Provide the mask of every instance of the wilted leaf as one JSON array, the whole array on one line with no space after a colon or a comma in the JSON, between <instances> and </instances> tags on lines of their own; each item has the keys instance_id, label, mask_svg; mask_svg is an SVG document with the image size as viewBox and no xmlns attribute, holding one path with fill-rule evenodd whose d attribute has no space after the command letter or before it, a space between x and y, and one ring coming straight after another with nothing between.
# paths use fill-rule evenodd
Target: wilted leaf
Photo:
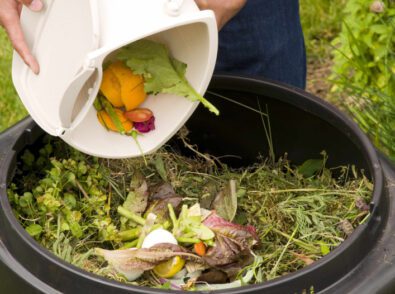
<instances>
[{"instance_id":1,"label":"wilted leaf","mask_svg":"<svg viewBox=\"0 0 395 294\"><path fill-rule=\"evenodd\" d=\"M237 201L236 180L230 180L228 185L225 186L223 190L219 192L213 202L213 209L215 209L218 215L229 221L233 220L236 214L237 208Z\"/></svg>"},{"instance_id":2,"label":"wilted leaf","mask_svg":"<svg viewBox=\"0 0 395 294\"><path fill-rule=\"evenodd\" d=\"M171 197L177 196L171 184L167 182L166 182L151 188L150 189L151 194L150 199L156 200L154 199L163 199Z\"/></svg>"},{"instance_id":3,"label":"wilted leaf","mask_svg":"<svg viewBox=\"0 0 395 294\"><path fill-rule=\"evenodd\" d=\"M202 196L200 198L200 206L203 208L210 209L217 193L217 186L216 182L212 181L208 181L202 192Z\"/></svg>"},{"instance_id":4,"label":"wilted leaf","mask_svg":"<svg viewBox=\"0 0 395 294\"><path fill-rule=\"evenodd\" d=\"M206 255L203 258L209 266L218 268L219 266L222 272L226 273L228 278L232 278L244 267L253 262L253 258L251 252L251 248L257 241L257 236L255 230L252 226L243 226L231 223L220 217L214 212L202 223L215 232L215 245L209 248Z\"/></svg>"},{"instance_id":5,"label":"wilted leaf","mask_svg":"<svg viewBox=\"0 0 395 294\"><path fill-rule=\"evenodd\" d=\"M250 225L244 226L232 223L227 221L219 216L215 213L213 213L202 223L205 225L216 233L216 235L222 235L235 240L239 243L242 249L246 249L252 246L257 243L258 239L255 228Z\"/></svg>"},{"instance_id":6,"label":"wilted leaf","mask_svg":"<svg viewBox=\"0 0 395 294\"><path fill-rule=\"evenodd\" d=\"M309 265L315 262L314 261L314 260L307 256L303 254L300 254L293 252L294 257L295 256L307 265Z\"/></svg>"},{"instance_id":7,"label":"wilted leaf","mask_svg":"<svg viewBox=\"0 0 395 294\"><path fill-rule=\"evenodd\" d=\"M369 211L369 206L362 197L358 197L355 201L355 204L358 209L362 211Z\"/></svg>"},{"instance_id":8,"label":"wilted leaf","mask_svg":"<svg viewBox=\"0 0 395 294\"><path fill-rule=\"evenodd\" d=\"M203 271L203 270L207 269L207 265L204 264L191 261L189 261L185 263L185 267L188 273L193 273L199 271Z\"/></svg>"},{"instance_id":9,"label":"wilted leaf","mask_svg":"<svg viewBox=\"0 0 395 294\"><path fill-rule=\"evenodd\" d=\"M169 218L168 207L169 202L175 210L178 210L182 201L182 197L178 196L174 196L176 197L171 197L163 199L161 199L153 201L145 213L145 216L149 214L150 213L157 215L157 223L161 223L165 221Z\"/></svg>"},{"instance_id":10,"label":"wilted leaf","mask_svg":"<svg viewBox=\"0 0 395 294\"><path fill-rule=\"evenodd\" d=\"M340 222L338 226L339 229L344 232L347 236L351 235L354 230L354 229L351 223L347 220L344 220Z\"/></svg>"},{"instance_id":11,"label":"wilted leaf","mask_svg":"<svg viewBox=\"0 0 395 294\"><path fill-rule=\"evenodd\" d=\"M215 246L210 248L205 256L203 256L203 260L210 266L217 269L226 274L226 276L229 280L233 280L237 275L241 269L253 263L254 259L253 255L249 249L242 249L238 243L234 240L223 236L218 236L216 239ZM221 282L228 282L226 280Z\"/></svg>"},{"instance_id":12,"label":"wilted leaf","mask_svg":"<svg viewBox=\"0 0 395 294\"><path fill-rule=\"evenodd\" d=\"M198 263L204 263L202 259L199 256L186 252L184 248L173 244L158 244L150 248L140 248L138 249L134 248L122 250L107 250L100 248L95 248L95 254L103 257L117 271L127 276L135 276L136 271L144 271L152 269L158 264L164 261L166 261L175 256L179 256L186 260Z\"/></svg>"},{"instance_id":13,"label":"wilted leaf","mask_svg":"<svg viewBox=\"0 0 395 294\"><path fill-rule=\"evenodd\" d=\"M203 273L199 276L197 280L201 282L204 282L212 284L219 284L228 282L228 278L227 274L222 271L215 269L211 269Z\"/></svg>"},{"instance_id":14,"label":"wilted leaf","mask_svg":"<svg viewBox=\"0 0 395 294\"><path fill-rule=\"evenodd\" d=\"M146 181L143 181L140 187L139 187L133 191L129 192L125 201L123 204L123 207L128 210L139 215L141 215L146 209L148 201L148 187Z\"/></svg>"}]
</instances>

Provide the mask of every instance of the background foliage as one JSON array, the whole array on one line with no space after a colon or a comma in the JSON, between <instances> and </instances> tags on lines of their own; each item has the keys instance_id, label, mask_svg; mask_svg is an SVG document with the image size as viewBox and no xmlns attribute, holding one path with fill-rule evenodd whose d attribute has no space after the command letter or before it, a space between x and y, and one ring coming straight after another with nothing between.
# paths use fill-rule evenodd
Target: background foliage
<instances>
[{"instance_id":1,"label":"background foliage","mask_svg":"<svg viewBox=\"0 0 395 294\"><path fill-rule=\"evenodd\" d=\"M24 117L27 113L19 99L14 88L12 84L11 73L12 48L4 31L1 27L0 30L0 132L10 126L14 124Z\"/></svg>"},{"instance_id":2,"label":"background foliage","mask_svg":"<svg viewBox=\"0 0 395 294\"><path fill-rule=\"evenodd\" d=\"M389 155L391 159L395 160L395 50L395 9L393 1L349 0L344 8L344 19L340 34L332 43L334 47L332 51L334 63L331 77L333 85L332 90L335 96L353 116L362 128L371 138L377 147Z\"/></svg>"}]
</instances>

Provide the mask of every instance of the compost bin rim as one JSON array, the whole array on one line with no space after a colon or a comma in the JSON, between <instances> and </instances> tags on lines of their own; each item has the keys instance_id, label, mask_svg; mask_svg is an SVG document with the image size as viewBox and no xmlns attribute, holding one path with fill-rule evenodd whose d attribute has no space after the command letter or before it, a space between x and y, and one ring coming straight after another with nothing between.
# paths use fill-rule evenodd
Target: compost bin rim
<instances>
[{"instance_id":1,"label":"compost bin rim","mask_svg":"<svg viewBox=\"0 0 395 294\"><path fill-rule=\"evenodd\" d=\"M378 200L382 191L383 180L383 176L377 156L374 149L366 137L357 126L335 108L322 100L301 90L268 81L257 80L250 77L238 77L222 75L214 78L218 88L218 82L224 82L224 79L236 81L245 81L259 85L273 87L291 92L297 96L301 95L312 103L318 104L326 109L327 111L335 113L342 122L346 125L351 123L351 129L361 141L364 152L365 159L371 169L372 176L375 184L372 199ZM136 290L141 293L163 293L166 291L143 287L138 287L131 285L126 285L116 281L112 281L85 271L64 261L37 243L23 228L14 216L9 202L7 197L1 197L0 202L4 208L4 212L8 222L15 228L16 234L22 239L37 253L45 259L70 272L75 273L82 277L98 283L119 289L132 290ZM228 293L248 293L253 290L268 288L277 284L281 284L285 281L291 281L299 276L303 276L309 272L322 267L326 263L332 260L346 248L366 230L372 218L372 215L367 222L356 229L353 234L327 255L312 264L292 273L261 284L245 286L240 288L230 289L224 290ZM20 150L15 150L14 154L9 153L6 159L1 163L2 165L6 162L10 163ZM233 88L235 83L226 83L229 90ZM296 105L289 100L282 99L287 103L300 107L300 105ZM16 144L14 143L9 151L14 150ZM3 178L8 175L0 170ZM180 293L190 293L185 291L180 291ZM219 293L221 290L211 292ZM372 167L377 164L376 168ZM4 190L3 186L0 190ZM282 100L277 97L278 100Z\"/></svg>"}]
</instances>

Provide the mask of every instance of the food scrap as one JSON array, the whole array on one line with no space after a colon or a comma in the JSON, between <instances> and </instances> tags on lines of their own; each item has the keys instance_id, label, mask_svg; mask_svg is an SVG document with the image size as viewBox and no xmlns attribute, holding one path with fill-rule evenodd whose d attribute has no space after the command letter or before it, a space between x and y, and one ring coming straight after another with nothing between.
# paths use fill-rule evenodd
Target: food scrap
<instances>
[{"instance_id":1,"label":"food scrap","mask_svg":"<svg viewBox=\"0 0 395 294\"><path fill-rule=\"evenodd\" d=\"M99 122L109 130L120 133L124 135L132 135L135 139L136 134L148 133L155 130L155 117L151 109L139 107L146 101L148 94L168 93L177 95L188 98L192 101L199 101L212 112L218 115L219 113L218 109L194 90L185 77L187 65L172 57L167 47L163 44L148 40L139 40L119 50L115 58L117 60L109 62L103 72L103 77L100 89L100 93L94 104Z\"/></svg>"}]
</instances>

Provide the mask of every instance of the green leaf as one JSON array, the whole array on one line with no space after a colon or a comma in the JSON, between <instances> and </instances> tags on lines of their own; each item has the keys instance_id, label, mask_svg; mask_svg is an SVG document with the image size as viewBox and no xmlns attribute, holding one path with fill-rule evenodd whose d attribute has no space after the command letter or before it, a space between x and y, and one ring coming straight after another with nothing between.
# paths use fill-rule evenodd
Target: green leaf
<instances>
[{"instance_id":1,"label":"green leaf","mask_svg":"<svg viewBox=\"0 0 395 294\"><path fill-rule=\"evenodd\" d=\"M35 159L34 155L28 150L26 150L21 157L22 160L25 166L26 165L28 167L32 167L34 163Z\"/></svg>"},{"instance_id":2,"label":"green leaf","mask_svg":"<svg viewBox=\"0 0 395 294\"><path fill-rule=\"evenodd\" d=\"M237 208L237 202L236 181L231 179L228 184L219 192L213 202L213 209L215 209L218 215L225 219L229 221L233 220L236 214Z\"/></svg>"},{"instance_id":3,"label":"green leaf","mask_svg":"<svg viewBox=\"0 0 395 294\"><path fill-rule=\"evenodd\" d=\"M26 228L27 233L31 236L33 237L38 236L42 233L43 229L40 225L36 224L32 224L27 227Z\"/></svg>"},{"instance_id":4,"label":"green leaf","mask_svg":"<svg viewBox=\"0 0 395 294\"><path fill-rule=\"evenodd\" d=\"M82 237L83 233L83 232L80 225L76 222L73 222L69 224L71 232L74 237L78 238Z\"/></svg>"},{"instance_id":5,"label":"green leaf","mask_svg":"<svg viewBox=\"0 0 395 294\"><path fill-rule=\"evenodd\" d=\"M109 115L112 121L115 125L119 133L124 134L125 132L125 130L114 108L111 104L106 98L102 97L99 96L100 101L108 115Z\"/></svg>"},{"instance_id":6,"label":"green leaf","mask_svg":"<svg viewBox=\"0 0 395 294\"><path fill-rule=\"evenodd\" d=\"M218 109L194 90L185 77L187 65L171 57L166 46L162 44L148 40L139 40L120 50L120 52L117 57L121 60L126 61L126 63L136 74L140 74L144 76L145 84L144 82L145 91L152 94L165 93L173 94L186 97L192 101L199 101L212 112L218 115L219 113Z\"/></svg>"},{"instance_id":7,"label":"green leaf","mask_svg":"<svg viewBox=\"0 0 395 294\"><path fill-rule=\"evenodd\" d=\"M74 195L70 193L65 193L63 197L64 205L69 208L71 209L75 207L76 207L77 203L76 199Z\"/></svg>"},{"instance_id":8,"label":"green leaf","mask_svg":"<svg viewBox=\"0 0 395 294\"><path fill-rule=\"evenodd\" d=\"M32 205L33 197L32 193L28 192L25 192L22 197L19 198L19 206L25 208L31 205Z\"/></svg>"},{"instance_id":9,"label":"green leaf","mask_svg":"<svg viewBox=\"0 0 395 294\"><path fill-rule=\"evenodd\" d=\"M320 243L320 247L322 255L328 255L326 254L330 253L330 249L329 246L323 243Z\"/></svg>"},{"instance_id":10,"label":"green leaf","mask_svg":"<svg viewBox=\"0 0 395 294\"><path fill-rule=\"evenodd\" d=\"M99 98L96 98L93 104L93 105L96 110L96 111L100 112L99 111L103 110L103 107L101 103Z\"/></svg>"},{"instance_id":11,"label":"green leaf","mask_svg":"<svg viewBox=\"0 0 395 294\"><path fill-rule=\"evenodd\" d=\"M159 154L155 159L155 166L158 173L162 179L163 181L167 182L167 174L166 169L162 158Z\"/></svg>"},{"instance_id":12,"label":"green leaf","mask_svg":"<svg viewBox=\"0 0 395 294\"><path fill-rule=\"evenodd\" d=\"M324 160L322 159L311 159L306 161L302 164L302 165L298 167L298 172L302 175L307 178L311 177L323 168Z\"/></svg>"}]
</instances>

